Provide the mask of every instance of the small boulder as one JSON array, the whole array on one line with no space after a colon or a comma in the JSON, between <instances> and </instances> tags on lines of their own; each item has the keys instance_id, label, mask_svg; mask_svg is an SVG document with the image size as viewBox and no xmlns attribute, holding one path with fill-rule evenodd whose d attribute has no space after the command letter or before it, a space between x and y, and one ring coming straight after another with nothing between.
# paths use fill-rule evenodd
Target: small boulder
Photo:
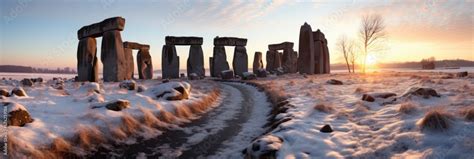
<instances>
[{"instance_id":1,"label":"small boulder","mask_svg":"<svg viewBox=\"0 0 474 159\"><path fill-rule=\"evenodd\" d=\"M22 96L26 96L27 95L25 91L22 87L17 87L15 88L11 91L11 95Z\"/></svg>"},{"instance_id":2,"label":"small boulder","mask_svg":"<svg viewBox=\"0 0 474 159\"><path fill-rule=\"evenodd\" d=\"M375 98L367 94L363 94L362 100L364 101L373 102L375 101Z\"/></svg>"},{"instance_id":3,"label":"small boulder","mask_svg":"<svg viewBox=\"0 0 474 159\"><path fill-rule=\"evenodd\" d=\"M468 72L466 71L462 71L464 72L459 72L455 75L458 77L467 77L468 76Z\"/></svg>"},{"instance_id":4,"label":"small boulder","mask_svg":"<svg viewBox=\"0 0 474 159\"><path fill-rule=\"evenodd\" d=\"M420 96L427 99L431 97L440 97L440 96L434 89L430 88L416 87L412 87L404 93L402 97L406 97L414 95L415 96Z\"/></svg>"},{"instance_id":5,"label":"small boulder","mask_svg":"<svg viewBox=\"0 0 474 159\"><path fill-rule=\"evenodd\" d=\"M343 82L335 79L331 79L326 82L327 84L336 85L343 85Z\"/></svg>"},{"instance_id":6,"label":"small boulder","mask_svg":"<svg viewBox=\"0 0 474 159\"><path fill-rule=\"evenodd\" d=\"M25 79L21 80L21 84L24 86L32 87L34 82L30 79L24 78Z\"/></svg>"},{"instance_id":7,"label":"small boulder","mask_svg":"<svg viewBox=\"0 0 474 159\"><path fill-rule=\"evenodd\" d=\"M245 155L245 158L250 158L254 159L260 158L269 159L276 158L276 156L277 152L281 149L283 141L285 141L283 139L277 136L273 135L269 134L271 135L266 135L254 141L245 149L241 152Z\"/></svg>"},{"instance_id":8,"label":"small boulder","mask_svg":"<svg viewBox=\"0 0 474 159\"><path fill-rule=\"evenodd\" d=\"M19 126L21 127L28 123L34 122L27 110L23 105L17 103L7 102L3 102L0 104L4 106L2 107L7 107L8 118L7 119L7 125L10 126Z\"/></svg>"},{"instance_id":9,"label":"small boulder","mask_svg":"<svg viewBox=\"0 0 474 159\"><path fill-rule=\"evenodd\" d=\"M388 92L385 92L381 93L375 93L367 94L363 94L362 100L370 102L374 102L375 100L375 98L381 98L385 99L387 98L397 96L395 95L397 94Z\"/></svg>"},{"instance_id":10,"label":"small boulder","mask_svg":"<svg viewBox=\"0 0 474 159\"><path fill-rule=\"evenodd\" d=\"M137 87L137 92L144 92L146 89L144 86L140 85Z\"/></svg>"},{"instance_id":11,"label":"small boulder","mask_svg":"<svg viewBox=\"0 0 474 159\"><path fill-rule=\"evenodd\" d=\"M4 89L0 89L0 96L9 97L9 94L8 90Z\"/></svg>"},{"instance_id":12,"label":"small boulder","mask_svg":"<svg viewBox=\"0 0 474 159\"><path fill-rule=\"evenodd\" d=\"M126 80L122 81L119 85L119 87L124 89L131 90L135 90L136 84L136 82L132 80Z\"/></svg>"},{"instance_id":13,"label":"small boulder","mask_svg":"<svg viewBox=\"0 0 474 159\"><path fill-rule=\"evenodd\" d=\"M334 131L333 130L330 125L327 125L327 124L323 126L320 130L320 132L326 133L330 133Z\"/></svg>"},{"instance_id":14,"label":"small boulder","mask_svg":"<svg viewBox=\"0 0 474 159\"><path fill-rule=\"evenodd\" d=\"M257 75L255 76L262 78L267 77L267 71L264 69L258 69L257 72L253 73Z\"/></svg>"},{"instance_id":15,"label":"small boulder","mask_svg":"<svg viewBox=\"0 0 474 159\"><path fill-rule=\"evenodd\" d=\"M130 102L128 100L118 99L113 101L112 101L106 104L105 107L110 110L116 111L120 111L129 107L130 107Z\"/></svg>"},{"instance_id":16,"label":"small boulder","mask_svg":"<svg viewBox=\"0 0 474 159\"><path fill-rule=\"evenodd\" d=\"M190 75L189 73L188 79L191 80L198 80L201 78L195 73L191 73Z\"/></svg>"},{"instance_id":17,"label":"small boulder","mask_svg":"<svg viewBox=\"0 0 474 159\"><path fill-rule=\"evenodd\" d=\"M181 73L180 76L181 79L186 78L185 74L183 73Z\"/></svg>"},{"instance_id":18,"label":"small boulder","mask_svg":"<svg viewBox=\"0 0 474 159\"><path fill-rule=\"evenodd\" d=\"M189 91L185 88L183 86L179 86L179 87L172 88L175 90L179 92L180 93L179 95L167 97L167 100L178 100L189 99Z\"/></svg>"},{"instance_id":19,"label":"small boulder","mask_svg":"<svg viewBox=\"0 0 474 159\"><path fill-rule=\"evenodd\" d=\"M162 79L162 83L167 83L171 80L168 79Z\"/></svg>"},{"instance_id":20,"label":"small boulder","mask_svg":"<svg viewBox=\"0 0 474 159\"><path fill-rule=\"evenodd\" d=\"M250 72L243 72L242 77L243 80L253 80L257 79L257 76L254 74Z\"/></svg>"},{"instance_id":21,"label":"small boulder","mask_svg":"<svg viewBox=\"0 0 474 159\"><path fill-rule=\"evenodd\" d=\"M231 70L225 70L221 72L221 78L224 79L233 79L234 77L234 72Z\"/></svg>"},{"instance_id":22,"label":"small boulder","mask_svg":"<svg viewBox=\"0 0 474 159\"><path fill-rule=\"evenodd\" d=\"M152 93L156 95L156 98L163 98L167 100L179 100L188 99L190 94L191 89L191 85L189 83L185 82L170 82L168 83L164 83L157 86L149 89Z\"/></svg>"}]
</instances>

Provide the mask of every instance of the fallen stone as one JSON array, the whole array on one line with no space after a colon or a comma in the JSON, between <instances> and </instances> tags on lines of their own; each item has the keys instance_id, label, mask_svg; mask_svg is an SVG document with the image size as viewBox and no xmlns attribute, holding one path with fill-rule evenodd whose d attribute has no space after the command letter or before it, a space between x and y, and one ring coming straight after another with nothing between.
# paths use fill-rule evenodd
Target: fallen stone
<instances>
[{"instance_id":1,"label":"fallen stone","mask_svg":"<svg viewBox=\"0 0 474 159\"><path fill-rule=\"evenodd\" d=\"M168 83L169 81L169 79L162 79L162 83Z\"/></svg>"},{"instance_id":2,"label":"fallen stone","mask_svg":"<svg viewBox=\"0 0 474 159\"><path fill-rule=\"evenodd\" d=\"M257 79L257 77L254 73L248 72L244 72L242 76L242 79L245 80L253 80Z\"/></svg>"},{"instance_id":3,"label":"fallen stone","mask_svg":"<svg viewBox=\"0 0 474 159\"><path fill-rule=\"evenodd\" d=\"M23 88L21 87L17 87L15 88L11 91L11 95L21 96L19 97L23 96L26 96L27 95Z\"/></svg>"},{"instance_id":4,"label":"fallen stone","mask_svg":"<svg viewBox=\"0 0 474 159\"><path fill-rule=\"evenodd\" d=\"M458 72L457 75L456 73L457 77L467 77L468 76L468 72L466 71L462 72Z\"/></svg>"},{"instance_id":5,"label":"fallen stone","mask_svg":"<svg viewBox=\"0 0 474 159\"><path fill-rule=\"evenodd\" d=\"M9 97L9 94L8 90L4 89L0 89L0 96Z\"/></svg>"},{"instance_id":6,"label":"fallen stone","mask_svg":"<svg viewBox=\"0 0 474 159\"><path fill-rule=\"evenodd\" d=\"M122 81L119 85L120 88L123 88L129 90L135 90L136 84L136 82L132 80L124 80L126 81Z\"/></svg>"},{"instance_id":7,"label":"fallen stone","mask_svg":"<svg viewBox=\"0 0 474 159\"><path fill-rule=\"evenodd\" d=\"M430 88L416 87L412 87L403 94L402 97L406 97L414 95L415 96L420 96L427 99L427 98L434 97L440 97L440 96L434 89Z\"/></svg>"},{"instance_id":8,"label":"fallen stone","mask_svg":"<svg viewBox=\"0 0 474 159\"><path fill-rule=\"evenodd\" d=\"M116 111L120 111L129 107L130 107L130 102L128 100L118 99L113 101L112 101L106 104L105 107L110 110Z\"/></svg>"},{"instance_id":9,"label":"fallen stone","mask_svg":"<svg viewBox=\"0 0 474 159\"><path fill-rule=\"evenodd\" d=\"M275 159L277 153L281 148L284 141L281 137L276 136L269 134L271 135L266 135L254 141L245 149L242 152L245 156L246 159Z\"/></svg>"},{"instance_id":10,"label":"fallen stone","mask_svg":"<svg viewBox=\"0 0 474 159\"><path fill-rule=\"evenodd\" d=\"M330 125L324 125L320 130L320 132L326 133L330 133L334 131L333 130Z\"/></svg>"},{"instance_id":11,"label":"fallen stone","mask_svg":"<svg viewBox=\"0 0 474 159\"><path fill-rule=\"evenodd\" d=\"M179 92L180 94L176 96L173 96L167 97L167 100L178 100L189 99L189 94L190 94L189 90L188 90L182 86L177 87L173 88L175 90Z\"/></svg>"},{"instance_id":12,"label":"fallen stone","mask_svg":"<svg viewBox=\"0 0 474 159\"><path fill-rule=\"evenodd\" d=\"M4 106L2 107L7 107L8 118L7 119L7 126L19 126L21 127L28 123L34 122L26 108L22 105L17 103L7 102L3 102L0 104ZM3 117L2 120L4 119Z\"/></svg>"},{"instance_id":13,"label":"fallen stone","mask_svg":"<svg viewBox=\"0 0 474 159\"><path fill-rule=\"evenodd\" d=\"M234 77L234 72L231 70L225 70L221 72L221 78L224 79L233 79Z\"/></svg>"},{"instance_id":14,"label":"fallen stone","mask_svg":"<svg viewBox=\"0 0 474 159\"><path fill-rule=\"evenodd\" d=\"M200 78L196 73L192 73L188 75L188 79L191 80L199 80Z\"/></svg>"},{"instance_id":15,"label":"fallen stone","mask_svg":"<svg viewBox=\"0 0 474 159\"><path fill-rule=\"evenodd\" d=\"M33 81L31 79L23 78L25 79L21 80L21 84L24 86L32 87L33 85Z\"/></svg>"},{"instance_id":16,"label":"fallen stone","mask_svg":"<svg viewBox=\"0 0 474 159\"><path fill-rule=\"evenodd\" d=\"M167 100L179 100L188 99L190 94L191 89L191 85L189 83L185 82L167 82L169 83L165 83L158 85L158 86L151 89L151 92L156 95L156 98L163 98Z\"/></svg>"},{"instance_id":17,"label":"fallen stone","mask_svg":"<svg viewBox=\"0 0 474 159\"><path fill-rule=\"evenodd\" d=\"M256 73L254 74L258 75L256 76L262 78L267 77L267 71L264 69L259 69L259 71L258 69Z\"/></svg>"},{"instance_id":18,"label":"fallen stone","mask_svg":"<svg viewBox=\"0 0 474 159\"><path fill-rule=\"evenodd\" d=\"M327 84L336 85L343 85L343 82L338 80L332 79L331 79L326 82Z\"/></svg>"}]
</instances>

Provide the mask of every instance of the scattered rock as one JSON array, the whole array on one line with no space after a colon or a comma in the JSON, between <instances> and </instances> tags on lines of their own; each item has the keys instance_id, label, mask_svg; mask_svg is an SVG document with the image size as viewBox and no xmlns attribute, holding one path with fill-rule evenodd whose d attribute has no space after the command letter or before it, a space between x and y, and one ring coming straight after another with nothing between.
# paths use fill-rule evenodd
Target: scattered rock
<instances>
[{"instance_id":1,"label":"scattered rock","mask_svg":"<svg viewBox=\"0 0 474 159\"><path fill-rule=\"evenodd\" d=\"M26 96L27 94L26 93L22 87L18 87L14 88L11 92L11 95L22 96Z\"/></svg>"},{"instance_id":2,"label":"scattered rock","mask_svg":"<svg viewBox=\"0 0 474 159\"><path fill-rule=\"evenodd\" d=\"M331 79L326 82L327 84L336 85L343 85L343 82L335 79Z\"/></svg>"},{"instance_id":3,"label":"scattered rock","mask_svg":"<svg viewBox=\"0 0 474 159\"><path fill-rule=\"evenodd\" d=\"M330 133L334 131L333 130L330 125L324 125L320 130L320 132L326 133Z\"/></svg>"},{"instance_id":4,"label":"scattered rock","mask_svg":"<svg viewBox=\"0 0 474 159\"><path fill-rule=\"evenodd\" d=\"M182 86L177 87L173 88L175 90L179 92L180 93L179 95L167 97L167 100L178 100L189 99L189 91Z\"/></svg>"},{"instance_id":5,"label":"scattered rock","mask_svg":"<svg viewBox=\"0 0 474 159\"><path fill-rule=\"evenodd\" d=\"M4 89L0 89L0 96L9 97L9 94L8 90Z\"/></svg>"},{"instance_id":6,"label":"scattered rock","mask_svg":"<svg viewBox=\"0 0 474 159\"><path fill-rule=\"evenodd\" d=\"M192 74L189 74L188 79L191 80L198 80L201 78L197 75L199 74L194 73L190 73Z\"/></svg>"},{"instance_id":7,"label":"scattered rock","mask_svg":"<svg viewBox=\"0 0 474 159\"><path fill-rule=\"evenodd\" d=\"M252 142L247 148L242 151L243 154L245 154L245 158L254 159L260 158L261 159L272 159L276 158L276 154L281 147L284 140L281 138L277 136L273 135L270 134L262 137Z\"/></svg>"},{"instance_id":8,"label":"scattered rock","mask_svg":"<svg viewBox=\"0 0 474 159\"><path fill-rule=\"evenodd\" d=\"M147 89L143 86L141 85L137 87L137 92L143 92Z\"/></svg>"},{"instance_id":9,"label":"scattered rock","mask_svg":"<svg viewBox=\"0 0 474 159\"><path fill-rule=\"evenodd\" d=\"M364 101L373 102L375 101L375 98L367 94L363 94L362 100Z\"/></svg>"},{"instance_id":10,"label":"scattered rock","mask_svg":"<svg viewBox=\"0 0 474 159\"><path fill-rule=\"evenodd\" d=\"M440 96L434 89L430 88L417 87L413 87L406 91L402 97L406 97L414 95L415 96L421 96L426 99L432 97L440 97Z\"/></svg>"},{"instance_id":11,"label":"scattered rock","mask_svg":"<svg viewBox=\"0 0 474 159\"><path fill-rule=\"evenodd\" d=\"M32 87L33 85L33 81L31 79L23 78L25 79L21 80L21 84L24 86Z\"/></svg>"},{"instance_id":12,"label":"scattered rock","mask_svg":"<svg viewBox=\"0 0 474 159\"><path fill-rule=\"evenodd\" d=\"M105 107L110 110L116 111L120 111L129 107L130 107L130 102L128 100L118 99L116 100L115 100L106 104Z\"/></svg>"},{"instance_id":13,"label":"scattered rock","mask_svg":"<svg viewBox=\"0 0 474 159\"><path fill-rule=\"evenodd\" d=\"M258 69L255 74L258 75L256 76L262 78L267 77L267 71L264 69Z\"/></svg>"},{"instance_id":14,"label":"scattered rock","mask_svg":"<svg viewBox=\"0 0 474 159\"><path fill-rule=\"evenodd\" d=\"M79 89L79 91L87 93L92 92L96 92L94 93L100 94L100 85L98 83L94 82L85 82L87 83L83 83Z\"/></svg>"},{"instance_id":15,"label":"scattered rock","mask_svg":"<svg viewBox=\"0 0 474 159\"><path fill-rule=\"evenodd\" d=\"M180 78L185 78L186 77L184 73L181 73L180 76Z\"/></svg>"},{"instance_id":16,"label":"scattered rock","mask_svg":"<svg viewBox=\"0 0 474 159\"><path fill-rule=\"evenodd\" d=\"M122 81L119 85L120 88L123 88L129 90L135 90L136 86L136 82L132 80L126 80Z\"/></svg>"},{"instance_id":17,"label":"scattered rock","mask_svg":"<svg viewBox=\"0 0 474 159\"><path fill-rule=\"evenodd\" d=\"M169 79L165 78L167 79L162 79L162 83L168 83L169 81Z\"/></svg>"},{"instance_id":18,"label":"scattered rock","mask_svg":"<svg viewBox=\"0 0 474 159\"><path fill-rule=\"evenodd\" d=\"M468 76L468 72L466 71L462 72L459 72L455 75L458 77L467 77Z\"/></svg>"},{"instance_id":19,"label":"scattered rock","mask_svg":"<svg viewBox=\"0 0 474 159\"><path fill-rule=\"evenodd\" d=\"M2 102L1 105L4 105L2 106L7 107L8 116L7 123L8 126L24 126L25 124L33 122L33 120L27 110L24 106L17 103L7 102Z\"/></svg>"},{"instance_id":20,"label":"scattered rock","mask_svg":"<svg viewBox=\"0 0 474 159\"><path fill-rule=\"evenodd\" d=\"M224 79L230 79L234 78L234 72L231 70L225 70L221 72L221 78Z\"/></svg>"},{"instance_id":21,"label":"scattered rock","mask_svg":"<svg viewBox=\"0 0 474 159\"><path fill-rule=\"evenodd\" d=\"M242 79L245 80L253 80L257 79L256 75L250 72L246 72L242 73Z\"/></svg>"},{"instance_id":22,"label":"scattered rock","mask_svg":"<svg viewBox=\"0 0 474 159\"><path fill-rule=\"evenodd\" d=\"M188 99L190 94L191 89L191 85L189 83L185 82L168 82L170 83L166 83L158 85L158 86L151 89L150 89L152 93L156 95L156 98L163 98L167 100L179 100Z\"/></svg>"}]
</instances>

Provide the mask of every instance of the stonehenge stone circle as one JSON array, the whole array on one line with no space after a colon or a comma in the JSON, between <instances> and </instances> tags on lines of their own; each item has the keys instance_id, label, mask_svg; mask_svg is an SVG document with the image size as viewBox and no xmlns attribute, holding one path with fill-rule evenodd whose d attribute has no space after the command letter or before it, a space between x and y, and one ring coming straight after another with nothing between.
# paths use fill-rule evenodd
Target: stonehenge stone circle
<instances>
[{"instance_id":1,"label":"stonehenge stone circle","mask_svg":"<svg viewBox=\"0 0 474 159\"><path fill-rule=\"evenodd\" d=\"M300 27L300 31L299 48L298 67L298 71L303 74L325 74L330 73L330 61L329 52L327 44L327 40L324 35L319 29L312 33L311 26L306 23Z\"/></svg>"},{"instance_id":2,"label":"stonehenge stone circle","mask_svg":"<svg viewBox=\"0 0 474 159\"><path fill-rule=\"evenodd\" d=\"M77 58L78 64L77 62L78 76L78 81L86 81L97 82L98 80L98 70L96 52L97 54L96 38L87 37L82 39L79 42L77 54Z\"/></svg>"},{"instance_id":3,"label":"stonehenge stone circle","mask_svg":"<svg viewBox=\"0 0 474 159\"><path fill-rule=\"evenodd\" d=\"M297 71L297 54L293 49L294 44L291 42L285 42L277 44L272 44L268 45L269 50L267 56L267 60L273 61L272 62L269 66L267 63L267 70L270 71L274 71L279 68L281 67L282 71L285 73L296 73ZM283 50L283 54L279 54L277 50Z\"/></svg>"},{"instance_id":4,"label":"stonehenge stone circle","mask_svg":"<svg viewBox=\"0 0 474 159\"><path fill-rule=\"evenodd\" d=\"M176 47L173 45L164 45L162 51L162 77L163 79L172 78L179 78L179 56L177 56Z\"/></svg>"},{"instance_id":5,"label":"stonehenge stone circle","mask_svg":"<svg viewBox=\"0 0 474 159\"><path fill-rule=\"evenodd\" d=\"M248 58L246 50L247 39L242 38L230 37L218 37L218 36L214 38L214 46L212 64L209 65L213 67L210 69L214 71L210 74L215 77L220 76L222 71L230 69L228 63L226 59L225 46L234 46L234 58L232 63L235 75L242 76L242 73L248 71Z\"/></svg>"},{"instance_id":6,"label":"stonehenge stone circle","mask_svg":"<svg viewBox=\"0 0 474 159\"><path fill-rule=\"evenodd\" d=\"M148 49L144 48L146 49L141 49L138 51L137 58L137 64L139 76L139 79L152 79L153 77L153 68L151 56Z\"/></svg>"},{"instance_id":7,"label":"stonehenge stone circle","mask_svg":"<svg viewBox=\"0 0 474 159\"><path fill-rule=\"evenodd\" d=\"M127 74L127 60L124 49L120 32L125 28L125 19L121 17L113 17L104 20L98 23L96 23L80 28L77 33L79 41L77 54L78 64L78 81L86 81L97 82L98 78L97 71L96 42L94 38L102 36L101 56L101 60L103 64L103 77L105 82L118 81L128 79Z\"/></svg>"},{"instance_id":8,"label":"stonehenge stone circle","mask_svg":"<svg viewBox=\"0 0 474 159\"><path fill-rule=\"evenodd\" d=\"M314 69L315 64L314 49L314 43L312 30L310 25L308 25L305 21L304 25L302 25L300 29L299 40L299 46L298 53L299 51L298 64L298 71L302 74L313 74L315 71L315 67Z\"/></svg>"},{"instance_id":9,"label":"stonehenge stone circle","mask_svg":"<svg viewBox=\"0 0 474 159\"><path fill-rule=\"evenodd\" d=\"M262 53L260 52L255 52L254 56L253 67L253 73L256 74L257 74L258 71L262 69L263 69Z\"/></svg>"},{"instance_id":10,"label":"stonehenge stone circle","mask_svg":"<svg viewBox=\"0 0 474 159\"><path fill-rule=\"evenodd\" d=\"M127 64L127 73L126 75L127 79L133 79L134 71L133 51L131 50L139 50L137 57L140 52L141 52L146 55L140 57L150 57L150 59L146 58L142 59L142 61L149 62L149 64L144 63L142 62L138 62L139 61L138 57L137 59L137 67L139 71L139 79L151 79L153 76L152 64L151 57L149 54L150 45L142 44L134 42L129 42L127 41L123 43L125 56ZM147 68L146 70L142 70L139 68ZM151 70L147 70L150 69L151 67ZM145 66L148 65L150 66Z\"/></svg>"},{"instance_id":11,"label":"stonehenge stone circle","mask_svg":"<svg viewBox=\"0 0 474 159\"><path fill-rule=\"evenodd\" d=\"M176 45L190 45L189 56L187 60L187 75L196 74L200 77L205 77L204 61L204 57L203 52L201 45L203 44L203 37L195 37L191 36L189 37L185 37L165 36L165 46L163 47L162 64L163 74L163 78L179 78L179 58L176 52ZM166 45L166 50L165 48Z\"/></svg>"}]
</instances>

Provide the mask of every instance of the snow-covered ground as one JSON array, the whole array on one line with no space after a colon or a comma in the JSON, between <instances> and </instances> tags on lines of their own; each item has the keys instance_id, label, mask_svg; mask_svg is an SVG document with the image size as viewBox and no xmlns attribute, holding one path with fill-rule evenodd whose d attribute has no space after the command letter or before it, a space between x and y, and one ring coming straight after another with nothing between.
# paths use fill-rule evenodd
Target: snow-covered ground
<instances>
[{"instance_id":1,"label":"snow-covered ground","mask_svg":"<svg viewBox=\"0 0 474 159\"><path fill-rule=\"evenodd\" d=\"M120 143L133 143L137 137L144 138L151 138L161 134L161 130L172 128L177 128L177 124L188 122L195 117L194 114L203 112L220 101L218 84L211 81L173 81L166 83L156 80L136 81L137 87L142 91L124 89L119 87L120 82L104 83L85 83L64 81L63 89L57 89L58 81L51 80L41 83L37 83L32 87L23 87L26 92L27 96L23 97L14 96L2 98L0 102L13 102L22 105L27 109L34 121L22 127L14 126L0 127L3 142L7 133L9 156L24 155L36 158L48 158L48 156L63 152L73 152L77 154L86 154L88 149L93 149L98 145L109 142ZM165 100L167 96L180 93L173 89L176 86L191 87L189 99L171 101ZM120 99L129 101L131 107L118 111L109 110L103 107L106 103ZM10 90L19 85L19 81L5 80L0 80L0 89ZM156 96L166 91L170 91L160 99Z\"/></svg>"},{"instance_id":2,"label":"snow-covered ground","mask_svg":"<svg viewBox=\"0 0 474 159\"><path fill-rule=\"evenodd\" d=\"M451 77L444 73L415 72L411 73L383 72L385 73L369 73L365 75L334 74L326 75L311 75L305 76L297 74L270 77L253 81L264 88L274 96L285 97L289 102L286 110L276 116L276 120L286 120L266 135L257 140L247 148L248 154L257 155L276 151L277 158L474 158L474 122L467 119L466 115L464 110L471 109L471 120L474 112L474 77L471 72L469 77ZM434 120L435 125L444 124L439 122L446 121L447 128L435 129L422 129L422 120L426 113L435 109L445 114L445 119ZM401 97L411 87L419 87L432 88L442 96L426 98L417 96ZM397 94L397 100L393 97L386 99L376 98L374 102L361 101L364 93L382 93L390 92ZM325 125L330 125L334 130L330 133L324 133L319 130ZM343 85L333 85L325 83L330 79L342 80Z\"/></svg>"}]
</instances>

